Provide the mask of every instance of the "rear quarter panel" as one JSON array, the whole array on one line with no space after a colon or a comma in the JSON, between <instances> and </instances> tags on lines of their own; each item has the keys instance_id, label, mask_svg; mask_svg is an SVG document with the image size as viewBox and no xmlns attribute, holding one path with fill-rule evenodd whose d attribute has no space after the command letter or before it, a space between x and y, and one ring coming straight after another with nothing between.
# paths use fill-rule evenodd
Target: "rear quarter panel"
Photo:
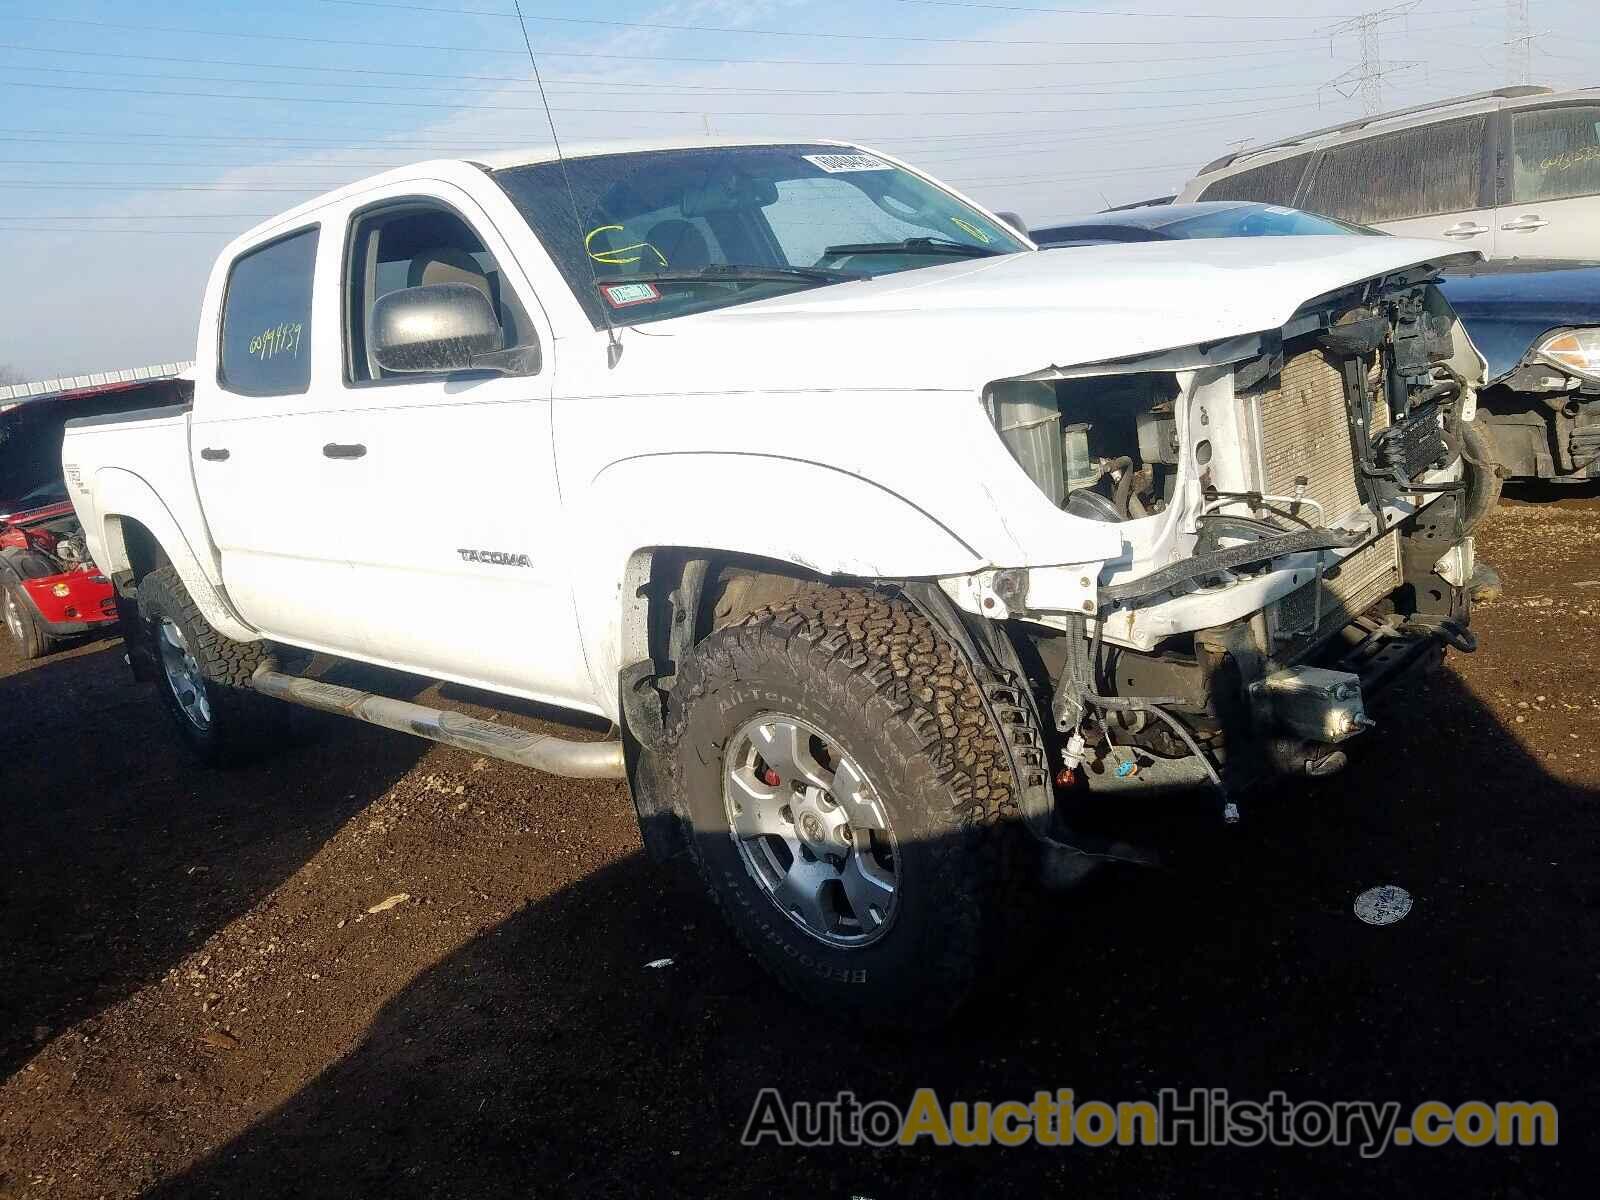
<instances>
[{"instance_id":1,"label":"rear quarter panel","mask_svg":"<svg viewBox=\"0 0 1600 1200\"><path fill-rule=\"evenodd\" d=\"M92 557L102 571L111 576L132 566L124 534L124 522L137 522L151 532L210 623L225 635L240 640L253 640L256 632L242 622L226 600L220 566L206 529L189 462L189 413L181 407L68 423L63 443L63 468L70 495L83 527Z\"/></svg>"}]
</instances>

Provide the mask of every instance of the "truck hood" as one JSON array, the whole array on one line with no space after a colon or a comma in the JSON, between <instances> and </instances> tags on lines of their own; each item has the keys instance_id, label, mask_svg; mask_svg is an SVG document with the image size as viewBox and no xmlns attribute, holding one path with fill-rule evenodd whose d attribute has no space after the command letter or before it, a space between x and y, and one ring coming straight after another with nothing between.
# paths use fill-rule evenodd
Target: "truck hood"
<instances>
[{"instance_id":1,"label":"truck hood","mask_svg":"<svg viewBox=\"0 0 1600 1200\"><path fill-rule=\"evenodd\" d=\"M626 352L607 389L632 393L634 381L651 392L704 389L708 357L719 380L746 375L749 390L812 388L974 389L1008 376L1150 354L1280 328L1308 301L1363 281L1418 267L1475 262L1480 256L1439 242L1415 239L1332 236L1176 241L1072 247L951 263L841 284L637 327L622 334ZM688 379L671 379L680 364Z\"/></svg>"}]
</instances>

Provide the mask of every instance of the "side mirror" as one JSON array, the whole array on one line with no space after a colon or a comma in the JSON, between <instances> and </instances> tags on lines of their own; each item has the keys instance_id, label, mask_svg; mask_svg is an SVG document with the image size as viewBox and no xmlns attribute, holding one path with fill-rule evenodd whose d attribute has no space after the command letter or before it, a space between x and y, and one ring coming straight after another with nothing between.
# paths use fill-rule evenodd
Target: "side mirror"
<instances>
[{"instance_id":1,"label":"side mirror","mask_svg":"<svg viewBox=\"0 0 1600 1200\"><path fill-rule=\"evenodd\" d=\"M477 369L519 374L519 364L509 360L525 355L525 350L505 351L502 329L489 300L480 289L464 283L440 283L404 288L385 294L376 301L371 312L369 345L373 360L383 371L399 373L439 373Z\"/></svg>"},{"instance_id":2,"label":"side mirror","mask_svg":"<svg viewBox=\"0 0 1600 1200\"><path fill-rule=\"evenodd\" d=\"M1025 237L1029 235L1026 223L1020 215L1014 212L996 210L995 215L1017 232Z\"/></svg>"}]
</instances>

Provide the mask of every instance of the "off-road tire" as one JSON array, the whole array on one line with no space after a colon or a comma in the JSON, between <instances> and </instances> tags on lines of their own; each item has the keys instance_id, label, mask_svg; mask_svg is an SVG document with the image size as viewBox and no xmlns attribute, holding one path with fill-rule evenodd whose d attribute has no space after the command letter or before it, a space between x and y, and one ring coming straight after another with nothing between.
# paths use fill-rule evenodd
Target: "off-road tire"
<instances>
[{"instance_id":1,"label":"off-road tire","mask_svg":"<svg viewBox=\"0 0 1600 1200\"><path fill-rule=\"evenodd\" d=\"M831 1012L851 1011L879 1024L924 1027L943 1021L967 998L995 946L1008 903L1001 890L1031 843L1023 831L1006 758L972 673L956 649L923 617L903 601L868 590L818 587L712 633L685 658L670 696L667 735L676 795L689 821L691 854L712 896L749 952L791 990ZM873 780L896 832L900 876L894 920L878 940L859 947L836 947L819 940L787 917L752 876L731 834L724 802L724 757L730 737L756 715L769 711L794 716L826 732Z\"/></svg>"},{"instance_id":2,"label":"off-road tire","mask_svg":"<svg viewBox=\"0 0 1600 1200\"><path fill-rule=\"evenodd\" d=\"M201 730L184 713L165 673L158 665L156 685L161 701L186 745L202 762L214 766L228 766L258 758L282 738L286 725L285 706L248 690L249 678L268 654L263 644L238 642L222 635L207 622L172 566L164 565L144 576L138 584L138 605L145 636L156 639L162 619L170 619L182 633L205 678L206 695L212 713L208 728Z\"/></svg>"},{"instance_id":3,"label":"off-road tire","mask_svg":"<svg viewBox=\"0 0 1600 1200\"><path fill-rule=\"evenodd\" d=\"M14 653L24 660L38 659L48 653L53 641L46 631L31 601L20 586L12 581L0 585L0 605L14 606L7 615L13 612L21 630L20 639L11 627L9 620L0 621L0 625Z\"/></svg>"},{"instance_id":4,"label":"off-road tire","mask_svg":"<svg viewBox=\"0 0 1600 1200\"><path fill-rule=\"evenodd\" d=\"M1503 471L1492 435L1487 427L1475 420L1461 425L1463 443L1468 456L1465 465L1466 490L1462 502L1462 523L1464 533L1471 534L1496 507L1502 493Z\"/></svg>"}]
</instances>

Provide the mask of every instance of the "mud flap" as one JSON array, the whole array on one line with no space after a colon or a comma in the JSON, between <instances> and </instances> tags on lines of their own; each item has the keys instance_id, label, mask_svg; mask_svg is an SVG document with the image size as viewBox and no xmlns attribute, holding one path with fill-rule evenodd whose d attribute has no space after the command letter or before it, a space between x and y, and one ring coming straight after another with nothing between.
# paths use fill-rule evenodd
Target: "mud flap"
<instances>
[{"instance_id":1,"label":"mud flap","mask_svg":"<svg viewBox=\"0 0 1600 1200\"><path fill-rule=\"evenodd\" d=\"M656 664L649 659L624 667L619 673L619 700L625 769L644 847L652 862L665 862L687 850L686 826L673 796L670 767L664 745L664 699L656 684Z\"/></svg>"}]
</instances>

